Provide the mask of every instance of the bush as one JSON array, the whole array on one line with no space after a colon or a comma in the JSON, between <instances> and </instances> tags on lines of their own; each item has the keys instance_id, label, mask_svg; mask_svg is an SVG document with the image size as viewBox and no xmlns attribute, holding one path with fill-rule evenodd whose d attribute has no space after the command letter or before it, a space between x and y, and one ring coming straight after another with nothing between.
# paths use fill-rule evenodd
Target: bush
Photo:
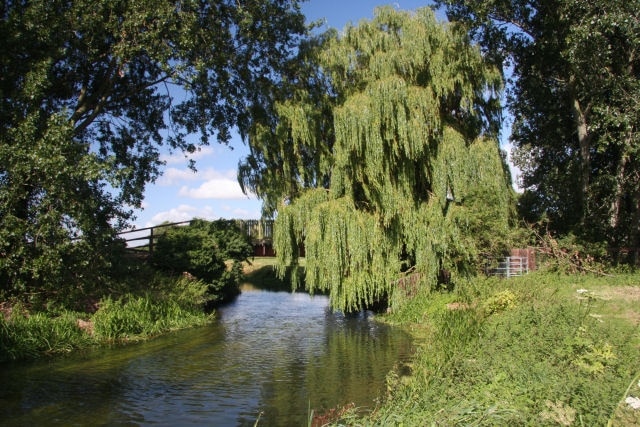
<instances>
[{"instance_id":1,"label":"bush","mask_svg":"<svg viewBox=\"0 0 640 427\"><path fill-rule=\"evenodd\" d=\"M153 257L153 265L158 269L175 275L182 274L194 277L207 283L209 287L210 302L218 302L228 300L239 292L238 285L242 277L242 267L241 262L252 256L252 246L248 240L234 222L222 220L211 222L200 220L194 220L189 226L169 228L164 234L160 236L155 246Z\"/></svg>"}]
</instances>

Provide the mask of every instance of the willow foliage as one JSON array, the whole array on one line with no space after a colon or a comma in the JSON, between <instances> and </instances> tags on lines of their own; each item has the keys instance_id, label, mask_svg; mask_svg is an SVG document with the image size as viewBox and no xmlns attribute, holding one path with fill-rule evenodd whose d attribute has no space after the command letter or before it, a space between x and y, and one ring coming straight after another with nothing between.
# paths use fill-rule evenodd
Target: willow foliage
<instances>
[{"instance_id":1,"label":"willow foliage","mask_svg":"<svg viewBox=\"0 0 640 427\"><path fill-rule=\"evenodd\" d=\"M274 245L282 265L296 265L302 244L306 250L306 286L310 291L329 290L333 308L349 311L359 309L391 296L400 276L409 272L419 273L425 284L435 283L440 269L449 269L455 274L472 269L478 253L508 229L511 194L496 136L501 78L497 70L485 64L478 48L470 44L462 30L437 22L432 11L426 8L412 13L380 7L372 21L362 21L356 26L349 26L341 36L328 38L318 56L321 69L332 85L322 107L331 111L330 119L307 110L314 96L288 99L278 107L278 123L271 137L281 132L280 147L294 153L291 163L301 165L298 152L314 152L323 168L313 172L328 177L327 183L318 182L292 195L283 185L275 228ZM285 180L302 182L308 172L288 176L283 168ZM318 130L328 123L333 125L323 142ZM252 149L260 151L260 138L253 140Z\"/></svg>"}]
</instances>

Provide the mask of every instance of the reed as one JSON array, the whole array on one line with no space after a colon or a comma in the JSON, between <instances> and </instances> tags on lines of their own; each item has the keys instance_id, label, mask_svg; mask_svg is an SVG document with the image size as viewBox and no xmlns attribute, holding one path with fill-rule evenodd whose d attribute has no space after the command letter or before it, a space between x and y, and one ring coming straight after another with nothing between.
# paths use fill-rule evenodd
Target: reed
<instances>
[{"instance_id":1,"label":"reed","mask_svg":"<svg viewBox=\"0 0 640 427\"><path fill-rule=\"evenodd\" d=\"M106 298L102 300L100 309L93 317L95 335L97 339L109 341L138 340L169 331L193 326L206 324L209 320L209 316L204 313L202 308L182 307L178 301L171 299L158 299L149 294L139 296L127 294L118 299Z\"/></svg>"}]
</instances>

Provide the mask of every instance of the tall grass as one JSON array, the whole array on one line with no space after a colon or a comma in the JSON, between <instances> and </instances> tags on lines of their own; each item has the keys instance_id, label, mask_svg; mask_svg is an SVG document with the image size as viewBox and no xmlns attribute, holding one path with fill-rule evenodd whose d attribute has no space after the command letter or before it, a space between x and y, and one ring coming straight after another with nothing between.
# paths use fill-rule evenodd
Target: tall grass
<instances>
[{"instance_id":1,"label":"tall grass","mask_svg":"<svg viewBox=\"0 0 640 427\"><path fill-rule=\"evenodd\" d=\"M159 300L155 299L149 294L138 296L128 294L116 300L108 297L102 301L100 310L93 317L95 335L98 339L111 341L144 339L167 331L206 324L209 320L202 310L191 307L182 307L177 300L165 299Z\"/></svg>"},{"instance_id":2,"label":"tall grass","mask_svg":"<svg viewBox=\"0 0 640 427\"><path fill-rule=\"evenodd\" d=\"M456 291L448 294L432 293L418 296L389 317L389 321L402 324L419 337L421 345L413 365L413 376L404 378L392 373L388 379L388 393L383 404L368 418L348 420L347 424L362 425L583 425L587 426L604 425L612 418L624 392L640 368L640 331L634 318L619 315L633 308L627 297L613 298L610 291L621 286L640 286L640 276L602 279L590 277L561 276L546 274L531 274L519 279L479 279L459 285ZM640 314L636 299L635 314Z\"/></svg>"},{"instance_id":3,"label":"tall grass","mask_svg":"<svg viewBox=\"0 0 640 427\"><path fill-rule=\"evenodd\" d=\"M78 327L77 320L79 313L65 312L53 318L45 313L36 313L27 316L20 313L14 314L7 319L0 315L0 362L35 358L40 356L67 353L73 350L90 346L93 342L92 338Z\"/></svg>"},{"instance_id":4,"label":"tall grass","mask_svg":"<svg viewBox=\"0 0 640 427\"><path fill-rule=\"evenodd\" d=\"M123 290L104 297L98 302L99 310L92 315L56 308L49 311L29 311L19 306L14 306L12 315L6 319L0 314L0 362L38 358L43 356L62 354L78 349L115 341L141 340L168 331L206 324L212 319L204 310L208 286L203 282L187 278L171 279L159 277L143 285L123 287Z\"/></svg>"}]
</instances>

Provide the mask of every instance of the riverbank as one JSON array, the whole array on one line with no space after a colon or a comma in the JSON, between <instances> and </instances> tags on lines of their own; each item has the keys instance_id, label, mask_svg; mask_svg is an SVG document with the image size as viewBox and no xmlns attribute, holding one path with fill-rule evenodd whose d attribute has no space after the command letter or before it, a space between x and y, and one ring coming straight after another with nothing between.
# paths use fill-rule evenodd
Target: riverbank
<instances>
[{"instance_id":1,"label":"riverbank","mask_svg":"<svg viewBox=\"0 0 640 427\"><path fill-rule=\"evenodd\" d=\"M208 299L208 285L187 275L171 277L153 272L142 265L132 267L128 282L120 283L102 294L84 296L86 301L82 310L71 310L51 304L41 307L5 302L0 304L0 363L63 355L89 348L122 343L142 341L172 331L205 325L213 320L214 312L205 309ZM255 258L250 262L243 262L244 278L241 285L262 289L291 291L290 281L279 279L275 272L275 258Z\"/></svg>"},{"instance_id":2,"label":"riverbank","mask_svg":"<svg viewBox=\"0 0 640 427\"><path fill-rule=\"evenodd\" d=\"M458 286L454 292L422 294L409 301L398 311L386 316L386 321L402 326L412 334L420 344L409 376L399 370L389 374L384 402L365 418L358 417L356 409L340 412L341 423L351 425L587 425L640 426L640 410L633 407L640 393L640 274L617 274L613 276L560 275L547 273L532 273L524 277L508 279L478 278Z\"/></svg>"},{"instance_id":3,"label":"riverbank","mask_svg":"<svg viewBox=\"0 0 640 427\"><path fill-rule=\"evenodd\" d=\"M0 362L20 361L62 355L92 347L145 340L170 331L204 325L212 320L212 314L204 311L204 302L207 286L201 282L185 277L180 279L157 278L142 289L128 287L100 297L89 297L86 310L78 311L51 306L41 310L21 304L5 304L0 319Z\"/></svg>"}]
</instances>

